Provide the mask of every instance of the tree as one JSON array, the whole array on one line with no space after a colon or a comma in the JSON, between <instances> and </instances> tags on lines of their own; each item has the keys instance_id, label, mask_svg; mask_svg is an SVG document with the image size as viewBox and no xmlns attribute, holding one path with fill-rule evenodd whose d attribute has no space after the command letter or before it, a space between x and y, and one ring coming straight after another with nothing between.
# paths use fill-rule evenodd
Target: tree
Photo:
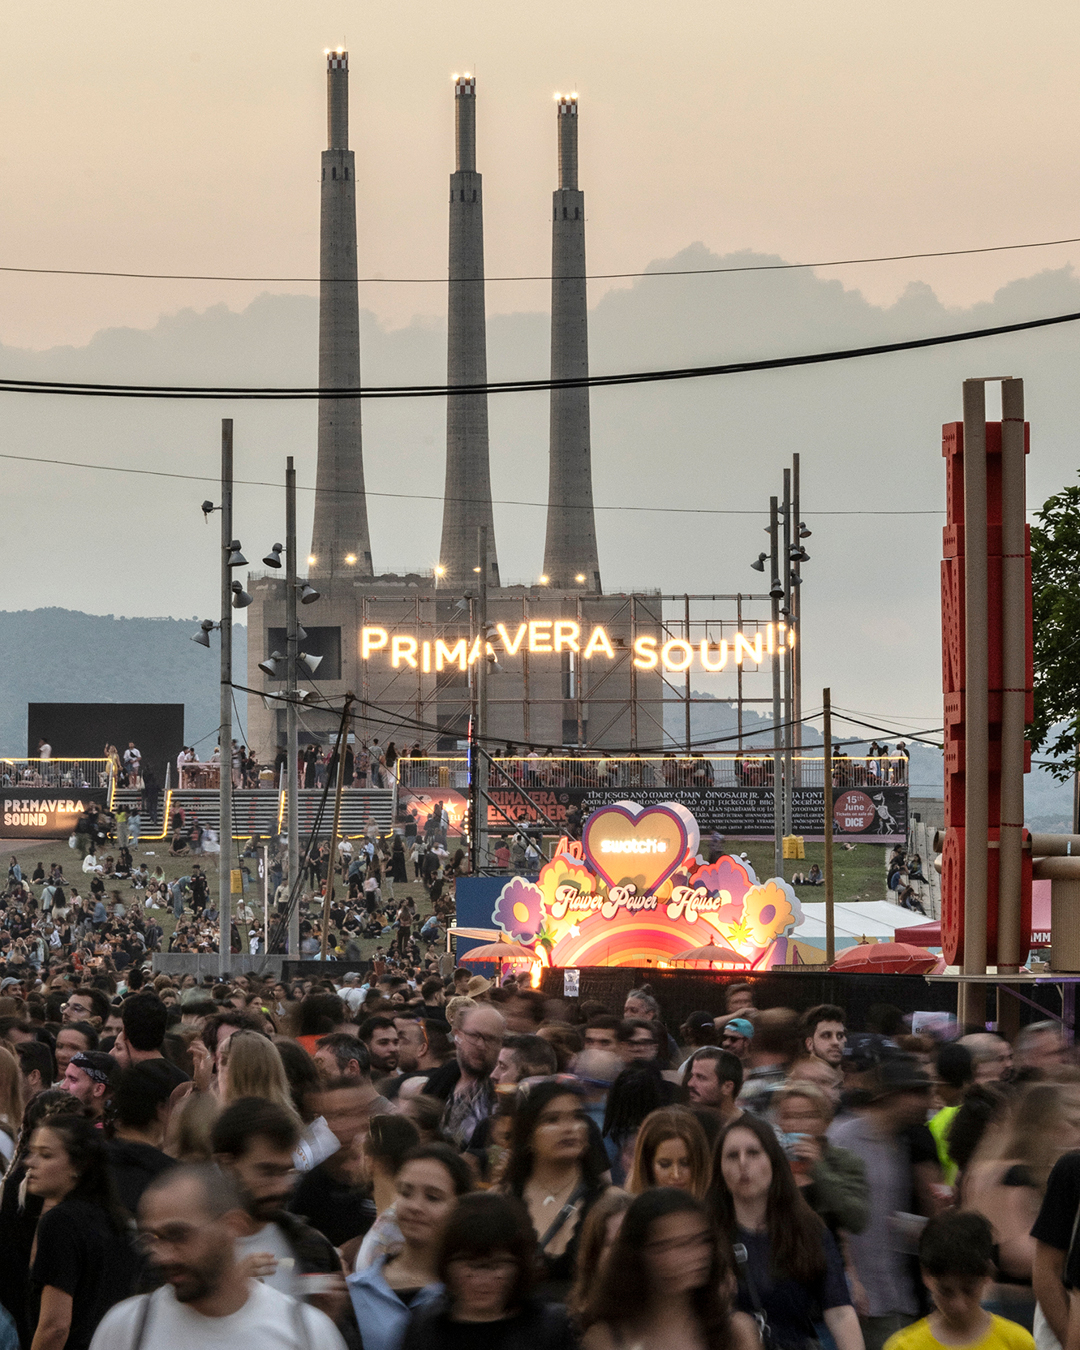
<instances>
[{"instance_id":1,"label":"tree","mask_svg":"<svg viewBox=\"0 0 1080 1350\"><path fill-rule=\"evenodd\" d=\"M1045 751L1058 762L1043 765L1055 777L1063 781L1073 774L1077 758L1080 711L1080 486L1071 486L1047 500L1037 515L1038 523L1031 528L1034 649L1034 719L1029 733L1033 749Z\"/></svg>"}]
</instances>

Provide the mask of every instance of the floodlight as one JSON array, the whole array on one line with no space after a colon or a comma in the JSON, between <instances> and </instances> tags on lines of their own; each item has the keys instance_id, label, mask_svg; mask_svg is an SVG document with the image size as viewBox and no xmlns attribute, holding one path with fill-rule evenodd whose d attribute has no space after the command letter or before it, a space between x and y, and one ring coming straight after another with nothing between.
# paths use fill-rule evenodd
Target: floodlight
<instances>
[{"instance_id":1,"label":"floodlight","mask_svg":"<svg viewBox=\"0 0 1080 1350\"><path fill-rule=\"evenodd\" d=\"M790 583L794 586L801 585L803 580L794 570L789 572L789 577Z\"/></svg>"},{"instance_id":2,"label":"floodlight","mask_svg":"<svg viewBox=\"0 0 1080 1350\"><path fill-rule=\"evenodd\" d=\"M269 658L258 663L258 669L262 671L268 676L273 679L280 679L279 669L280 663L284 659L279 651L274 651Z\"/></svg>"},{"instance_id":3,"label":"floodlight","mask_svg":"<svg viewBox=\"0 0 1080 1350\"><path fill-rule=\"evenodd\" d=\"M455 608L462 610L467 610L469 606L469 601L463 597L455 600Z\"/></svg>"},{"instance_id":4,"label":"floodlight","mask_svg":"<svg viewBox=\"0 0 1080 1350\"><path fill-rule=\"evenodd\" d=\"M250 606L253 602L253 597L242 589L241 582L233 580L232 585L233 599L232 603L233 607L238 609Z\"/></svg>"},{"instance_id":5,"label":"floodlight","mask_svg":"<svg viewBox=\"0 0 1080 1350\"><path fill-rule=\"evenodd\" d=\"M763 573L765 561L769 555L763 551L759 555L756 561L752 562L750 565L752 569Z\"/></svg>"},{"instance_id":6,"label":"floodlight","mask_svg":"<svg viewBox=\"0 0 1080 1350\"><path fill-rule=\"evenodd\" d=\"M204 515L207 516L215 510L217 509L211 501L206 500L201 503L201 509Z\"/></svg>"},{"instance_id":7,"label":"floodlight","mask_svg":"<svg viewBox=\"0 0 1080 1350\"><path fill-rule=\"evenodd\" d=\"M280 555L284 550L284 546L279 543L275 543L268 554L262 560L265 566L276 569L280 569L282 565Z\"/></svg>"},{"instance_id":8,"label":"floodlight","mask_svg":"<svg viewBox=\"0 0 1080 1350\"><path fill-rule=\"evenodd\" d=\"M199 644L209 648L209 632L220 627L211 620L207 619L201 621L200 628L200 632L191 636L191 640Z\"/></svg>"},{"instance_id":9,"label":"floodlight","mask_svg":"<svg viewBox=\"0 0 1080 1350\"><path fill-rule=\"evenodd\" d=\"M300 600L301 604L309 604L317 601L320 597L320 593L308 584L303 582L300 593Z\"/></svg>"},{"instance_id":10,"label":"floodlight","mask_svg":"<svg viewBox=\"0 0 1080 1350\"><path fill-rule=\"evenodd\" d=\"M234 539L229 546L229 552L226 564L229 568L240 566L248 566L247 560L242 554L239 540Z\"/></svg>"},{"instance_id":11,"label":"floodlight","mask_svg":"<svg viewBox=\"0 0 1080 1350\"><path fill-rule=\"evenodd\" d=\"M798 529L798 538L806 538L811 537L812 531L808 529L804 523L800 521Z\"/></svg>"},{"instance_id":12,"label":"floodlight","mask_svg":"<svg viewBox=\"0 0 1080 1350\"><path fill-rule=\"evenodd\" d=\"M784 588L781 582L778 578L773 578L770 588L770 598L778 599L784 597Z\"/></svg>"},{"instance_id":13,"label":"floodlight","mask_svg":"<svg viewBox=\"0 0 1080 1350\"><path fill-rule=\"evenodd\" d=\"M789 550L789 558L790 560L802 563L810 560L810 556L801 545L792 545Z\"/></svg>"},{"instance_id":14,"label":"floodlight","mask_svg":"<svg viewBox=\"0 0 1080 1350\"><path fill-rule=\"evenodd\" d=\"M322 662L324 658L321 656L310 655L305 653L300 653L297 658L299 663L306 667L309 675L313 676Z\"/></svg>"},{"instance_id":15,"label":"floodlight","mask_svg":"<svg viewBox=\"0 0 1080 1350\"><path fill-rule=\"evenodd\" d=\"M307 631L298 623L296 630L296 637L298 641L303 641L307 639L308 635Z\"/></svg>"}]
</instances>

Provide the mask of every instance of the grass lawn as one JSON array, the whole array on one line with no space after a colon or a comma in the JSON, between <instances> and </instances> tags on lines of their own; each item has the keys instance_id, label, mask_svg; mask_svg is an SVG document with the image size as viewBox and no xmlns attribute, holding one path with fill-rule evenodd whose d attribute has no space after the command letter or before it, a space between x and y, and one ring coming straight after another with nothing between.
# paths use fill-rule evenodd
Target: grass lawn
<instances>
[{"instance_id":1,"label":"grass lawn","mask_svg":"<svg viewBox=\"0 0 1080 1350\"><path fill-rule=\"evenodd\" d=\"M851 852L834 843L834 886L836 902L885 899L885 865L888 849L880 844L858 843ZM54 861L63 864L69 887L74 885L84 897L88 894L90 877L81 873L79 857L64 841L0 840L5 868L12 855L17 856L25 876L30 876L39 860L47 872ZM145 861L151 872L160 864L169 882L190 873L192 862L199 860L210 878L211 894L217 891L217 856L169 858L167 841L142 841L134 856L136 864ZM773 875L773 849L771 840L742 841L732 838L726 842L732 853L746 852L760 879ZM805 861L786 860L784 873L789 879L794 871L808 870L815 861L824 868L824 844L807 842ZM413 882L394 886L397 900L412 895L422 920L432 911L422 884ZM165 932L161 950L165 951L175 922L171 909L150 911ZM364 956L369 957L377 946L386 946L394 936L390 932L379 939L361 941ZM804 902L824 901L823 888L801 887L797 891ZM245 890L245 898L257 910L261 908L261 893L257 883ZM122 898L128 900L132 894L129 882L118 883ZM255 876L253 860L247 864Z\"/></svg>"}]
</instances>

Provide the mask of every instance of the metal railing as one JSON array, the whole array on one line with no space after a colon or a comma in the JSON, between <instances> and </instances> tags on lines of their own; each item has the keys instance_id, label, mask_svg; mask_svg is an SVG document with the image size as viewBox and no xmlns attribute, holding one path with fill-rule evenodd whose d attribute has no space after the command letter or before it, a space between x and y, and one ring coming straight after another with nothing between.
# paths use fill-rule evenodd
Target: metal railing
<instances>
[{"instance_id":1,"label":"metal railing","mask_svg":"<svg viewBox=\"0 0 1080 1350\"><path fill-rule=\"evenodd\" d=\"M773 785L773 753L758 748L738 754L704 754L651 756L545 755L517 757L493 757L495 763L524 788L592 788L706 789L714 787L756 787ZM464 789L468 784L468 761L463 757L401 758L396 765L397 782L402 789ZM869 759L839 758L834 761L833 788L904 786L908 783L908 760L903 754ZM793 758L793 779L799 786L824 787L825 758L821 755L798 755Z\"/></svg>"},{"instance_id":2,"label":"metal railing","mask_svg":"<svg viewBox=\"0 0 1080 1350\"><path fill-rule=\"evenodd\" d=\"M0 759L0 788L53 788L78 789L110 787L112 776L111 761L107 758L87 758L51 759L4 757Z\"/></svg>"}]
</instances>

